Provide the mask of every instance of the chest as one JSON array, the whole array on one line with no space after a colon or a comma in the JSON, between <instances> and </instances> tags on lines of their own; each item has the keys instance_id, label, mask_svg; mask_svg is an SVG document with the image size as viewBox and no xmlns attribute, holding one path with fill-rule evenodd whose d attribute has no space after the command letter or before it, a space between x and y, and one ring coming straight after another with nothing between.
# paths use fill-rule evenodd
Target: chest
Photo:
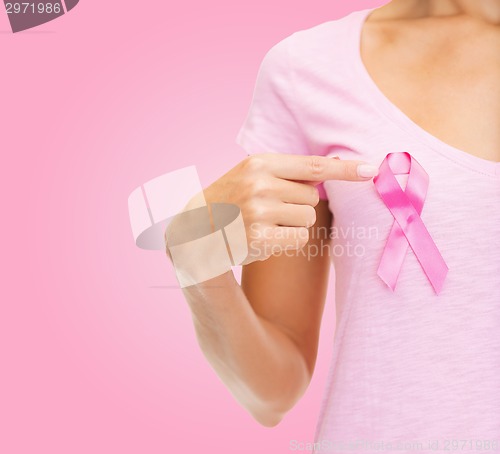
<instances>
[{"instance_id":1,"label":"chest","mask_svg":"<svg viewBox=\"0 0 500 454\"><path fill-rule=\"evenodd\" d=\"M465 28L461 36L455 36L457 27L446 30L429 27L425 29L397 26L366 23L362 38L362 57L366 68L373 80L388 99L415 123L444 142L480 158L500 162L500 32Z\"/></svg>"}]
</instances>

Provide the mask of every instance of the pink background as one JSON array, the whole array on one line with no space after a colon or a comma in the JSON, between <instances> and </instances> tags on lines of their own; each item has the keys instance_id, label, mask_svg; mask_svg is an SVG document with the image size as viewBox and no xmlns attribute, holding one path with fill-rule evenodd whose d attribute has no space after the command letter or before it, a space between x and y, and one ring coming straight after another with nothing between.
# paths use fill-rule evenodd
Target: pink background
<instances>
[{"instance_id":1,"label":"pink background","mask_svg":"<svg viewBox=\"0 0 500 454\"><path fill-rule=\"evenodd\" d=\"M11 34L6 14L0 13L0 45L2 60L2 98L0 103L2 283L0 322L0 452L40 454L119 453L287 453L290 440L312 441L332 349L335 308L330 294L323 325L317 369L308 393L277 428L262 428L236 403L199 351L188 308L176 286L174 275L163 253L139 250L134 244L128 220L127 197L137 185L169 171L195 163L205 186L246 156L234 141L248 109L260 60L271 46L292 32L340 17L353 10L382 5L380 0L298 2L289 0L193 2L171 3L162 1L136 2L83 0L73 11L53 22L20 34Z\"/></svg>"}]
</instances>

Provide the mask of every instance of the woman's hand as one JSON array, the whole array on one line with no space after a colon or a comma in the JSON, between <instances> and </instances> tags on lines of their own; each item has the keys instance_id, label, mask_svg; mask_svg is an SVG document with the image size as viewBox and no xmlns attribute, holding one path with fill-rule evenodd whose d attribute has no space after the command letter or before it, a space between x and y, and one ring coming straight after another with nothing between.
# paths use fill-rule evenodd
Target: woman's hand
<instances>
[{"instance_id":1,"label":"woman's hand","mask_svg":"<svg viewBox=\"0 0 500 454\"><path fill-rule=\"evenodd\" d=\"M203 191L207 203L230 203L239 207L244 221L249 252L244 264L265 260L272 255L287 250L296 250L305 246L309 238L309 229L316 221L315 207L320 200L316 185L326 180L367 181L378 173L378 168L360 161L345 161L328 157L292 155L266 153L249 156Z\"/></svg>"}]
</instances>

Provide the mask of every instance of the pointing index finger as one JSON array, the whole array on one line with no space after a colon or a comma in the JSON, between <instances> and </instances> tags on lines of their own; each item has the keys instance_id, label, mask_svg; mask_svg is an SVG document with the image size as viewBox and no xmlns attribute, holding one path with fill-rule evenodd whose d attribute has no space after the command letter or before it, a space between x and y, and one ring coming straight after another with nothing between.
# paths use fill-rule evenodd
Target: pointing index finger
<instances>
[{"instance_id":1,"label":"pointing index finger","mask_svg":"<svg viewBox=\"0 0 500 454\"><path fill-rule=\"evenodd\" d=\"M271 173L278 178L303 181L316 182L321 182L327 180L366 181L378 174L378 168L371 164L363 161L353 160L342 160L329 157L319 156L285 155L278 154L270 156L269 163Z\"/></svg>"}]
</instances>

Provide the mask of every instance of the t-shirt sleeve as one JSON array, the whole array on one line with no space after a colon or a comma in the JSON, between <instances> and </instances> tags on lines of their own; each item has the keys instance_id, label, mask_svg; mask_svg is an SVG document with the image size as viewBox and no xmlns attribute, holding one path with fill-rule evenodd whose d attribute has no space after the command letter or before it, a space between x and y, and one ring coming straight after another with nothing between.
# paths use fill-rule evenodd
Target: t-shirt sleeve
<instances>
[{"instance_id":1,"label":"t-shirt sleeve","mask_svg":"<svg viewBox=\"0 0 500 454\"><path fill-rule=\"evenodd\" d=\"M294 104L294 89L288 47L294 35L291 35L273 46L265 55L261 62L258 72L251 102L247 115L236 137L236 143L242 147L248 154L264 153L269 152L289 154L308 154L307 142L298 121ZM321 199L328 199L322 183L317 186Z\"/></svg>"}]
</instances>

